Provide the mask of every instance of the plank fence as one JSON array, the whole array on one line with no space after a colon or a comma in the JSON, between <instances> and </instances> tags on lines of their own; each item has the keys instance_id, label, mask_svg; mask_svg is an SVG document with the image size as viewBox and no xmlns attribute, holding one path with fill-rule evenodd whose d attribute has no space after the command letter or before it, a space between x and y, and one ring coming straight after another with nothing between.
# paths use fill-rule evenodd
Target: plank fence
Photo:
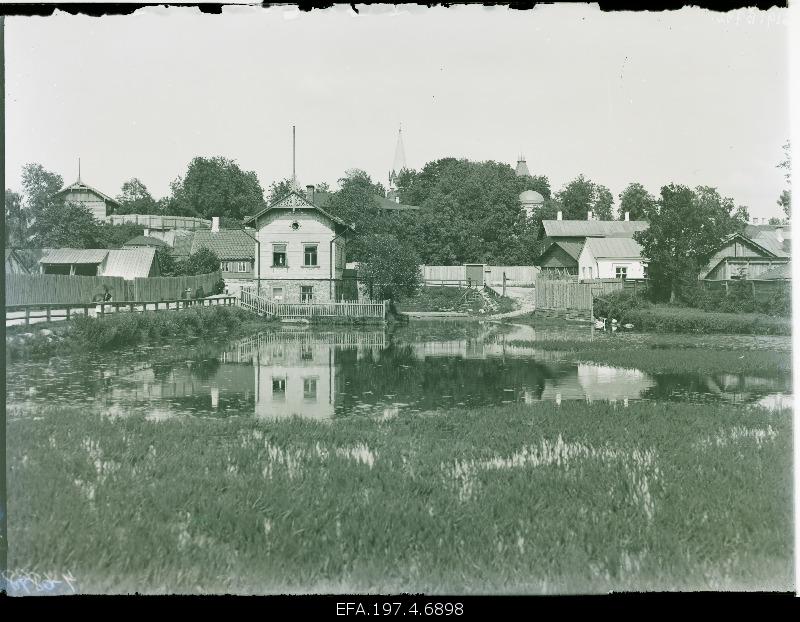
<instances>
[{"instance_id":1,"label":"plank fence","mask_svg":"<svg viewBox=\"0 0 800 622\"><path fill-rule=\"evenodd\" d=\"M506 284L512 286L534 286L540 269L534 266L496 266L484 265L484 283L492 285L502 285L504 272L506 279ZM467 281L465 265L445 266L421 265L422 277L426 285L463 286Z\"/></svg>"},{"instance_id":2,"label":"plank fence","mask_svg":"<svg viewBox=\"0 0 800 622\"><path fill-rule=\"evenodd\" d=\"M546 279L538 279L536 283L536 310L574 310L591 311L593 307L593 299L625 288L625 281L621 280L594 281L581 283L573 281L565 281Z\"/></svg>"},{"instance_id":3,"label":"plank fence","mask_svg":"<svg viewBox=\"0 0 800 622\"><path fill-rule=\"evenodd\" d=\"M214 286L220 278L220 273L216 272L202 275L181 277L149 277L126 280L121 277L89 276L7 274L5 287L6 305L61 304L73 304L94 302L108 290L113 300L126 301L162 301L201 297L211 294Z\"/></svg>"},{"instance_id":4,"label":"plank fence","mask_svg":"<svg viewBox=\"0 0 800 622\"><path fill-rule=\"evenodd\" d=\"M726 296L733 287L742 287L751 292L754 300L761 303L769 299L776 294L785 294L790 295L791 289L791 281L777 279L773 280L745 279L747 280L700 280L700 286L705 290L711 292L724 292Z\"/></svg>"}]
</instances>

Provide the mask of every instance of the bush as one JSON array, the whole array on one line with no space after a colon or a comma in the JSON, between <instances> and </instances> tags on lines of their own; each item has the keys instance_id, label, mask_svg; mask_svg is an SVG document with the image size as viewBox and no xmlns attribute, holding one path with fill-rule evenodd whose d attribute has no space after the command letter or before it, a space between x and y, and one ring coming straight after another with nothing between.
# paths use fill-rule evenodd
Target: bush
<instances>
[{"instance_id":1,"label":"bush","mask_svg":"<svg viewBox=\"0 0 800 622\"><path fill-rule=\"evenodd\" d=\"M602 297L595 298L594 303L594 313L595 317L604 317L610 319L615 319L621 323L629 321L628 317L630 313L636 310L647 308L652 305L643 296L636 294L632 291L622 289Z\"/></svg>"},{"instance_id":2,"label":"bush","mask_svg":"<svg viewBox=\"0 0 800 622\"><path fill-rule=\"evenodd\" d=\"M625 321L633 324L636 330L643 331L682 333L714 333L776 335L791 335L791 320L752 313L743 313L707 312L697 309L657 305L651 307L632 310L627 313Z\"/></svg>"}]
</instances>

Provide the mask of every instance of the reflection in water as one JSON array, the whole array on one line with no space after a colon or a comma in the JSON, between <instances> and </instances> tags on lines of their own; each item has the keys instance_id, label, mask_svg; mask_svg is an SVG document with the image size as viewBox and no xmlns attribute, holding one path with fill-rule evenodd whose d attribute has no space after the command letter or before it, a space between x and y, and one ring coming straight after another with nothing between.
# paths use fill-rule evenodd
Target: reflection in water
<instances>
[{"instance_id":1,"label":"reflection in water","mask_svg":"<svg viewBox=\"0 0 800 622\"><path fill-rule=\"evenodd\" d=\"M532 405L540 401L610 401L627 405L630 399L745 402L771 407L791 404L790 376L761 377L727 374L649 374L638 370L570 361L568 354L535 349L535 340L559 338L551 332L537 331L528 326L472 325L454 329L405 327L392 334L382 331L319 331L297 328L274 331L223 344L200 344L184 348L144 349L137 354L146 361L116 356L68 362L12 365L7 371L8 400L69 404L96 403L115 413L143 412L157 421L176 415L286 417L297 415L323 420L354 414L366 414L386 419L410 412L516 403Z\"/></svg>"}]
</instances>

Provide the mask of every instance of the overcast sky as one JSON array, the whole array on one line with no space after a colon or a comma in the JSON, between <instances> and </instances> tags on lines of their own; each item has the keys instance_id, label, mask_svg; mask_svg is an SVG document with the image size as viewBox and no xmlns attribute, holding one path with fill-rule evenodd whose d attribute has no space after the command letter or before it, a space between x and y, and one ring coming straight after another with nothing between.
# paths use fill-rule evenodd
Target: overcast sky
<instances>
[{"instance_id":1,"label":"overcast sky","mask_svg":"<svg viewBox=\"0 0 800 622\"><path fill-rule=\"evenodd\" d=\"M789 132L787 9L717 13L695 9L658 13L605 13L589 5L541 6L530 12L477 6L402 9L364 6L358 16L347 7L303 13L291 8L230 7L221 15L202 15L197 8L148 8L130 16L92 18L61 13L47 18L12 17L6 19L6 185L19 191L22 164L36 161L73 183L80 155L83 180L114 197L128 178L139 177L157 198L168 193L170 181L184 173L191 157L223 155L256 172L265 190L271 181L291 176L291 125L297 125L297 170L300 183L336 182L348 168L361 168L386 185L393 158L398 126L402 121L408 167L417 168L434 159L449 156L516 163L517 154L525 153L531 172L548 176L554 191L580 173L609 187L616 198L630 181L639 181L656 194L665 182L715 186L758 217L779 216L776 200L785 184L778 164Z\"/></svg>"}]
</instances>

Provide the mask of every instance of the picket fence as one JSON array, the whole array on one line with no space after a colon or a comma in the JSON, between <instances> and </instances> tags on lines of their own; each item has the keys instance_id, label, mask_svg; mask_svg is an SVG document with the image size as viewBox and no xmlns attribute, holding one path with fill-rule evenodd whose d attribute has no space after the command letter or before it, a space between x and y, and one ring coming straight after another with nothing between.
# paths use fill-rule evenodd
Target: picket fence
<instances>
[{"instance_id":1,"label":"picket fence","mask_svg":"<svg viewBox=\"0 0 800 622\"><path fill-rule=\"evenodd\" d=\"M95 301L104 294L107 287L113 301L153 301L174 300L187 298L186 289L190 290L189 298L194 298L202 287L202 295L209 295L220 278L220 272L195 276L173 277L148 277L126 280L121 277L7 274L5 286L6 306L57 303L82 303Z\"/></svg>"}]
</instances>

